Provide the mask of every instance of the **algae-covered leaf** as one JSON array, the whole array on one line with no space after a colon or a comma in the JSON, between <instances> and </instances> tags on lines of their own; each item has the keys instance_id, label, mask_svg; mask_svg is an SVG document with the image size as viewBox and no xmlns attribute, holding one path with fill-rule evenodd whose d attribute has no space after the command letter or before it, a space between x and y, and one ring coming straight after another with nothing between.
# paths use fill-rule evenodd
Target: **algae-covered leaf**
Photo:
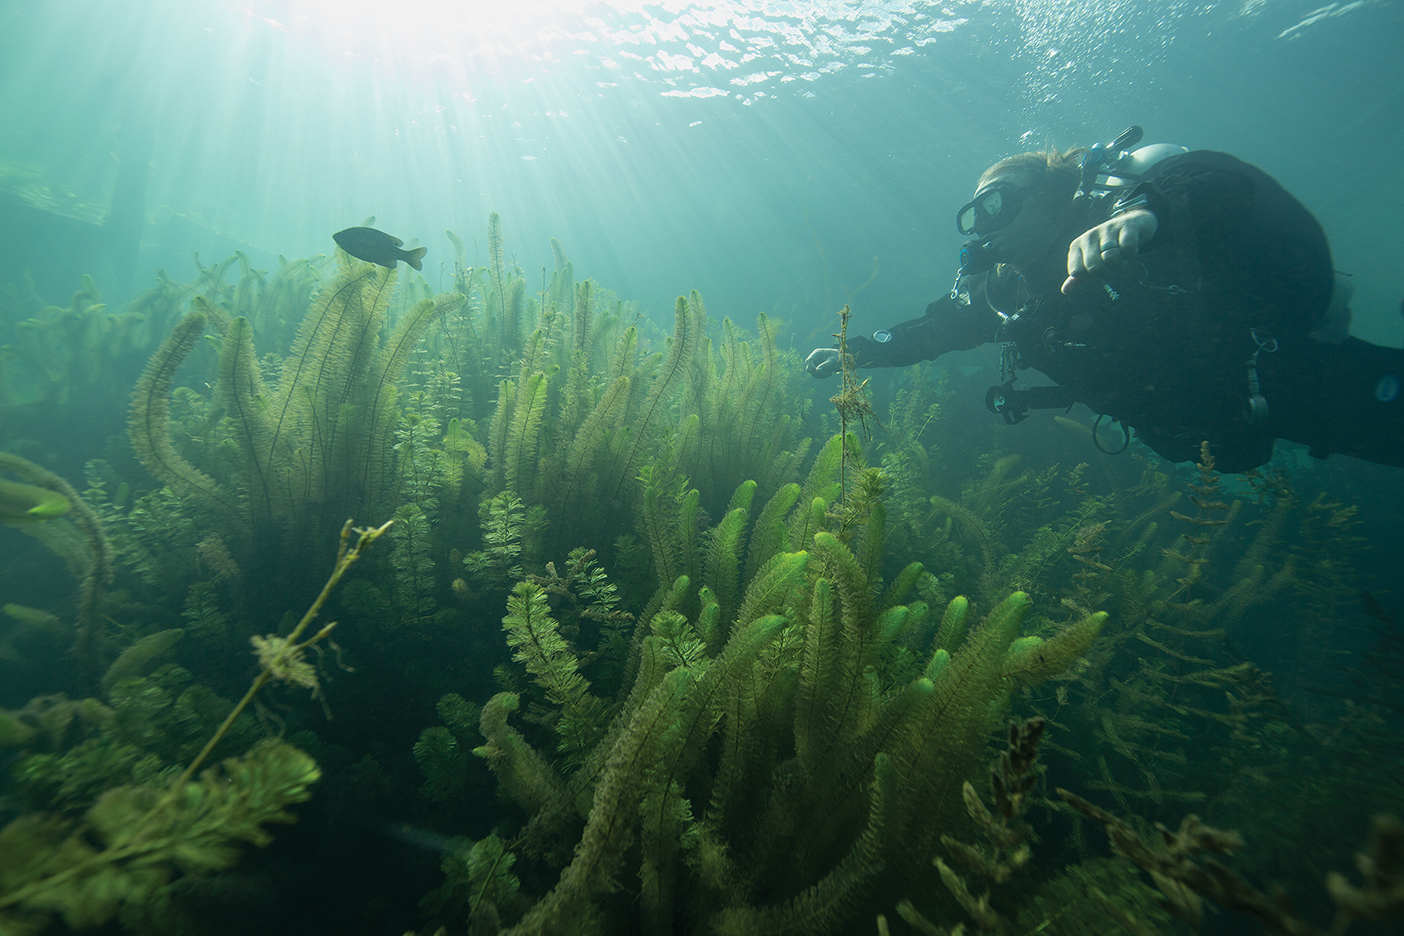
<instances>
[{"instance_id":1,"label":"algae-covered leaf","mask_svg":"<svg viewBox=\"0 0 1404 936\"><path fill-rule=\"evenodd\" d=\"M146 636L124 651L112 664L103 678L102 683L104 692L110 691L112 687L125 678L142 675L154 666L155 662L177 644L184 635L183 629L173 628Z\"/></svg>"},{"instance_id":2,"label":"algae-covered leaf","mask_svg":"<svg viewBox=\"0 0 1404 936\"><path fill-rule=\"evenodd\" d=\"M36 905L60 913L65 923L76 931L102 926L117 913L123 902L148 898L170 879L170 871L164 868L129 868L114 864L100 863L88 874L69 879L46 891Z\"/></svg>"},{"instance_id":3,"label":"algae-covered leaf","mask_svg":"<svg viewBox=\"0 0 1404 936\"><path fill-rule=\"evenodd\" d=\"M804 551L778 554L771 558L750 582L736 617L735 626L741 627L782 606L785 598L792 587L800 581L808 562L809 554Z\"/></svg>"},{"instance_id":4,"label":"algae-covered leaf","mask_svg":"<svg viewBox=\"0 0 1404 936\"><path fill-rule=\"evenodd\" d=\"M72 628L57 616L47 611L13 603L8 603L0 607L0 611L10 618L18 625L26 629L40 633L55 639L72 639Z\"/></svg>"},{"instance_id":5,"label":"algae-covered leaf","mask_svg":"<svg viewBox=\"0 0 1404 936\"><path fill-rule=\"evenodd\" d=\"M447 802L459 795L468 767L468 759L462 745L449 729L441 726L432 726L422 730L412 750L425 782L420 788L420 795L433 802Z\"/></svg>"},{"instance_id":6,"label":"algae-covered leaf","mask_svg":"<svg viewBox=\"0 0 1404 936\"><path fill-rule=\"evenodd\" d=\"M6 911L0 911L0 936L36 936L45 930L50 922L47 916L36 914L17 914Z\"/></svg>"},{"instance_id":7,"label":"algae-covered leaf","mask_svg":"<svg viewBox=\"0 0 1404 936\"><path fill-rule=\"evenodd\" d=\"M59 912L70 927L80 929L101 925L114 915L122 900L133 894L134 888L149 881L149 874L136 881L123 867L95 861L99 853L86 839L83 826L41 813L19 817L0 832L0 896L26 890L26 898L16 910ZM83 873L66 877L62 874L77 866L87 866Z\"/></svg>"},{"instance_id":8,"label":"algae-covered leaf","mask_svg":"<svg viewBox=\"0 0 1404 936\"><path fill-rule=\"evenodd\" d=\"M178 815L171 834L187 833L187 845L217 850L224 848L221 838L240 839L263 847L271 841L271 835L261 827L266 823L292 823L296 817L284 807L310 799L309 786L320 778L320 769L311 757L290 745L276 743L256 748L243 757L226 759L219 767L204 771L199 781L188 785L199 789L189 791L191 802L198 802L200 808L192 814ZM187 850L185 857L190 860L193 853Z\"/></svg>"},{"instance_id":9,"label":"algae-covered leaf","mask_svg":"<svg viewBox=\"0 0 1404 936\"><path fill-rule=\"evenodd\" d=\"M130 828L136 825L149 810L155 806L160 797L160 790L142 786L121 786L107 790L88 811L86 815L87 820L101 835L104 841L110 842L118 839Z\"/></svg>"}]
</instances>

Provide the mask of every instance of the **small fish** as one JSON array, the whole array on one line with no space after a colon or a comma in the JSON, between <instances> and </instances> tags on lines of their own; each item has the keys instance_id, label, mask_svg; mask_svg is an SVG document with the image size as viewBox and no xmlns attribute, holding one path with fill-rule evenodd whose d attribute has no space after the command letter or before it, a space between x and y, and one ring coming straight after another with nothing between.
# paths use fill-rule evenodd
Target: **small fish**
<instances>
[{"instance_id":1,"label":"small fish","mask_svg":"<svg viewBox=\"0 0 1404 936\"><path fill-rule=\"evenodd\" d=\"M402 250L403 241L384 232L368 227L352 227L333 234L336 244L353 257L393 269L398 261L403 260L415 270L422 270L421 260L428 248L420 247L410 251Z\"/></svg>"}]
</instances>

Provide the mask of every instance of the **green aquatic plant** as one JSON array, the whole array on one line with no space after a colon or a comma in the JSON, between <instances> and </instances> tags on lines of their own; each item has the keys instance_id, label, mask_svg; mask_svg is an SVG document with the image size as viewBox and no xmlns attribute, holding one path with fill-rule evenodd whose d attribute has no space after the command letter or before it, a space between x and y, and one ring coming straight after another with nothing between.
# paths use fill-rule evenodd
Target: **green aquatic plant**
<instances>
[{"instance_id":1,"label":"green aquatic plant","mask_svg":"<svg viewBox=\"0 0 1404 936\"><path fill-rule=\"evenodd\" d=\"M181 628L172 628L147 635L125 649L110 665L102 680L102 687L105 692L109 690L120 681L135 676L144 675L145 671L151 668L179 642L185 634Z\"/></svg>"},{"instance_id":2,"label":"green aquatic plant","mask_svg":"<svg viewBox=\"0 0 1404 936\"><path fill-rule=\"evenodd\" d=\"M41 697L9 716L27 732L13 743L19 747L12 772L28 808L70 815L87 810L105 790L122 785L157 785L170 781L199 750L234 705L194 679L189 671L175 664L165 664L146 676L126 676L104 691L102 702L95 698L73 701L63 697ZM252 717L245 716L232 728L219 752L225 755L243 754L260 736Z\"/></svg>"},{"instance_id":3,"label":"green aquatic plant","mask_svg":"<svg viewBox=\"0 0 1404 936\"><path fill-rule=\"evenodd\" d=\"M877 499L847 545L825 528L826 502L798 503L797 490L771 502L791 505L744 537L754 486L744 485L718 527L704 533L692 517L698 494L654 475L643 494L670 518L651 533L662 586L636 624L622 683L592 678L601 656L581 654L592 638L583 625L567 640L539 582L518 584L503 627L532 683L525 692L498 694L484 706L480 728L488 742L477 750L527 817L510 850L517 855L560 855L552 841L577 842L556 883L508 932L666 931L680 915L718 933L832 931L913 879L911 855L931 855L942 833L961 820L961 786L1013 691L1062 672L1084 653L1105 620L1096 614L1048 639L1017 636L1030 604L1025 595L1011 595L962 641L968 603L954 602L939 627L909 594L922 569L909 566L884 589L878 578L884 525ZM743 547L752 549L756 572L731 585ZM841 459L835 456L812 487L832 491ZM810 530L807 550L790 551L789 529ZM609 899L606 888L631 881L632 902ZM519 730L508 721L519 710L535 728ZM718 596L729 593L734 609L723 619ZM926 660L912 667L905 646Z\"/></svg>"},{"instance_id":4,"label":"green aquatic plant","mask_svg":"<svg viewBox=\"0 0 1404 936\"><path fill-rule=\"evenodd\" d=\"M404 625L410 626L432 619L437 606L434 596L434 562L430 553L430 525L420 504L410 503L401 506L395 513L391 537L395 544L391 553L390 561L394 574L395 603Z\"/></svg>"},{"instance_id":5,"label":"green aquatic plant","mask_svg":"<svg viewBox=\"0 0 1404 936\"><path fill-rule=\"evenodd\" d=\"M777 347L778 324L760 314L753 342L728 318L721 322L721 335L713 354L711 340L705 337L689 368L685 410L698 414L697 440L679 461L680 468L691 477L708 479L709 497L731 491L747 479L755 479L761 490L770 492L796 476L810 449L808 439L796 443L792 437L796 418L803 414L803 405L796 405L790 379L795 365Z\"/></svg>"},{"instance_id":6,"label":"green aquatic plant","mask_svg":"<svg viewBox=\"0 0 1404 936\"><path fill-rule=\"evenodd\" d=\"M1310 517L1285 498L1260 494L1258 504L1237 500L1232 486L1216 474L1208 452L1186 486L1150 463L1126 462L1100 467L1105 483L1081 463L1070 468L1034 463L1022 453L994 452L973 461L965 477L918 476L913 465L938 463L941 451L883 459L897 470L892 487L894 539L954 574L951 587L988 602L1014 587L1031 593L1046 612L1031 624L1035 634L1066 624L1096 609L1106 609L1116 624L1083 663L1027 702L1030 710L1068 727L1049 756L1063 769L1076 771L1088 789L1107 790L1126 811L1154 817L1171 804L1188 802L1255 803L1264 797L1270 763L1277 777L1293 735L1312 747L1300 722L1277 697L1270 677L1227 643L1235 627L1292 590L1304 562L1288 548L1289 531ZM902 399L904 414L922 411L915 382ZM1322 608L1302 620L1302 630L1319 627L1332 613ZM1080 830L1069 841L1079 858L1087 855ZM1326 531L1339 512L1322 511L1318 523ZM910 453L911 445L892 441L885 448ZM1127 478L1122 467L1140 472Z\"/></svg>"},{"instance_id":7,"label":"green aquatic plant","mask_svg":"<svg viewBox=\"0 0 1404 936\"><path fill-rule=\"evenodd\" d=\"M525 514L525 504L510 491L504 491L482 502L479 509L484 549L468 554L463 563L471 575L492 586L504 586L523 572L520 562Z\"/></svg>"},{"instance_id":8,"label":"green aquatic plant","mask_svg":"<svg viewBox=\"0 0 1404 936\"><path fill-rule=\"evenodd\" d=\"M70 501L60 493L46 488L8 481L0 477L0 522L12 525L18 525L42 522L66 515L71 508Z\"/></svg>"},{"instance_id":9,"label":"green aquatic plant","mask_svg":"<svg viewBox=\"0 0 1404 936\"><path fill-rule=\"evenodd\" d=\"M81 929L103 925L126 904L148 902L176 873L199 874L230 868L239 858L236 841L263 846L273 840L263 825L294 821L287 807L307 799L319 773L315 762L290 745L272 743L205 771L198 780L181 780L179 799L163 795L160 787L124 786L108 789L77 823L38 813L22 817L0 830L0 925L23 932L40 925L45 915L57 912L68 926Z\"/></svg>"},{"instance_id":10,"label":"green aquatic plant","mask_svg":"<svg viewBox=\"0 0 1404 936\"><path fill-rule=\"evenodd\" d=\"M1269 932L1293 936L1341 936L1357 921L1396 921L1404 919L1404 824L1391 815L1377 815L1372 822L1369 852L1356 855L1356 866L1365 879L1360 886L1353 885L1342 873L1330 872L1325 883L1337 910L1329 928L1317 927L1299 914L1292 899L1283 892L1272 898L1208 855L1231 854L1245 847L1244 838L1236 832L1213 828L1193 815L1185 816L1174 833L1158 823L1158 841L1147 843L1130 824L1061 787L1056 791L1072 808L1103 826L1116 854L1124 856L1149 873L1160 892L1165 908L1198 928L1203 919L1203 897L1253 917Z\"/></svg>"},{"instance_id":11,"label":"green aquatic plant","mask_svg":"<svg viewBox=\"0 0 1404 936\"><path fill-rule=\"evenodd\" d=\"M31 317L14 322L11 340L0 346L0 411L14 433L37 438L45 430L53 432L56 426L72 429L89 424L84 411L105 399L119 398L135 366L156 345L177 314L171 306L185 295L187 288L161 277L156 287L128 303L120 312L108 309L93 278L86 275L66 308L46 304Z\"/></svg>"},{"instance_id":12,"label":"green aquatic plant","mask_svg":"<svg viewBox=\"0 0 1404 936\"><path fill-rule=\"evenodd\" d=\"M482 739L478 729L482 707L466 700L456 693L447 693L439 699L436 709L443 724L423 729L413 748L414 757L424 780L418 793L425 799L437 803L460 801L467 797L470 752Z\"/></svg>"},{"instance_id":13,"label":"green aquatic plant","mask_svg":"<svg viewBox=\"0 0 1404 936\"><path fill-rule=\"evenodd\" d=\"M992 812L968 780L963 789L966 808L973 825L986 841L978 846L943 834L942 842L958 866L977 876L986 889L977 897L964 876L937 856L933 861L947 890L982 932L1043 932L1097 936L1120 927L1138 936L1161 933L1160 924L1170 922L1155 890L1141 883L1131 862L1095 858L1066 867L1056 876L1047 879L1032 892L995 901L998 888L1031 863L1033 830L1023 817L1028 807L1043 798L1036 792L1042 778L1037 762L1039 742L1048 723L1040 717L1009 725L1009 745L989 772L990 797L997 808ZM897 911L919 934L944 932L922 914L911 900L899 902ZM1017 919L1012 921L997 908L1003 902L1017 910Z\"/></svg>"},{"instance_id":14,"label":"green aquatic plant","mask_svg":"<svg viewBox=\"0 0 1404 936\"><path fill-rule=\"evenodd\" d=\"M424 781L419 790L420 796L432 802L444 802L462 794L464 778L468 768L468 753L449 729L442 726L433 726L422 730L412 749L414 757Z\"/></svg>"},{"instance_id":15,"label":"green aquatic plant","mask_svg":"<svg viewBox=\"0 0 1404 936\"><path fill-rule=\"evenodd\" d=\"M257 361L244 327L217 304L199 303L197 311L225 332L215 404L191 407L180 417L181 393L162 375L186 353L177 334L157 358L137 396L142 420L132 422L138 449L176 495L231 529L222 539L244 576L258 575L268 553L248 546L277 517L280 551L292 550L318 526L304 521L299 499L331 516L327 503L340 501L348 512L367 502L392 510L418 509L422 519L404 515L393 560L395 581L379 593L401 595L417 621L447 612L448 584L461 608L485 589L504 594L522 573L536 574L572 546L589 543L607 553L636 527L638 477L656 460L669 472L696 470L707 460L710 470L757 474L763 492L797 474L809 442L794 443L789 415L792 385L775 345L775 325L762 318L754 347L730 322L718 356L704 340L706 316L699 294L678 298L672 335L659 353L645 353L648 323L592 280L577 281L560 244L553 245L555 268L533 297L505 248L499 215L489 219L487 265L470 267L465 243L453 236L455 303L433 313L400 374L391 423L369 416L373 407L349 399L338 417L299 435L268 428L287 407L290 368L300 360L305 371L344 368L342 357L301 342L276 371ZM327 283L304 320L304 331L361 299L329 301L347 282ZM335 432L355 442L360 468L316 453ZM389 449L372 438L364 420L394 428ZM320 474L326 479L295 496L285 495L292 482ZM347 293L363 297L371 286L357 283ZM158 554L170 538L141 547ZM462 558L466 575L452 576Z\"/></svg>"},{"instance_id":16,"label":"green aquatic plant","mask_svg":"<svg viewBox=\"0 0 1404 936\"><path fill-rule=\"evenodd\" d=\"M318 690L315 673L303 657L308 648L330 636L335 621L303 639L343 575L390 525L353 531L349 519L343 526L333 571L312 605L286 636L268 635L253 641L261 669L246 693L176 779L156 786L126 785L107 789L78 821L43 812L24 814L0 831L0 926L21 931L41 926L46 916L57 913L74 929L105 924L127 904L139 906L149 901L177 874L202 874L229 868L240 858L235 843L241 841L263 846L272 840L264 824L294 821L286 807L306 800L321 771L308 755L289 745L273 741L198 773L260 691L273 679Z\"/></svg>"},{"instance_id":17,"label":"green aquatic plant","mask_svg":"<svg viewBox=\"0 0 1404 936\"><path fill-rule=\"evenodd\" d=\"M416 302L382 343L380 339L397 272L341 257L337 275L323 283L273 386L266 383L256 357L251 322L201 297L156 354L133 394L129 431L138 458L162 483L226 520L236 530L263 543L276 535L292 546L313 539L330 519L357 512L386 512L395 509L394 444L396 384L416 343L434 319L461 303L461 297L446 295ZM189 463L173 446L170 437L170 392L175 374L209 325L222 333L217 393L229 420L228 441L237 455L235 470L218 479Z\"/></svg>"},{"instance_id":18,"label":"green aquatic plant","mask_svg":"<svg viewBox=\"0 0 1404 936\"><path fill-rule=\"evenodd\" d=\"M1292 558L1273 555L1291 512L1272 506L1244 546L1253 508L1231 498L1206 446L1187 488L1193 513L1176 510L1177 498L1151 473L1102 509L1105 520L1081 527L1066 553L1080 568L1065 599L1076 607L1092 601L1114 610L1121 625L1094 653L1089 665L1051 699L1082 729L1075 732L1077 755L1086 759L1085 788L1109 792L1126 813L1158 818L1169 804L1243 801L1260 817L1273 811L1257 807L1271 786L1280 788L1272 762L1287 755L1284 734L1296 731L1266 672L1226 644L1232 629L1248 609L1273 599L1293 573Z\"/></svg>"},{"instance_id":19,"label":"green aquatic plant","mask_svg":"<svg viewBox=\"0 0 1404 936\"><path fill-rule=\"evenodd\" d=\"M509 354L519 347L521 306L524 288L516 284L524 282L519 279L509 280L504 255L504 245L500 215L496 211L489 214L488 229L489 258L488 263L498 307L499 347Z\"/></svg>"},{"instance_id":20,"label":"green aquatic plant","mask_svg":"<svg viewBox=\"0 0 1404 936\"><path fill-rule=\"evenodd\" d=\"M456 431L475 436L485 459L484 468L463 475L481 481L480 502L511 495L527 510L543 507L544 539L555 543L604 545L634 526L636 477L652 462L662 460L669 471L721 472L718 483L728 489L754 472L765 490L789 480L804 458L808 442L794 443L790 420L779 416L789 401L790 383L775 346L775 326L762 317L756 353L730 321L724 323L726 338L716 356L706 338L706 309L696 291L675 303L672 335L661 354L642 355L640 329L625 322L626 306L592 281L574 282L571 267L559 250L556 269L535 300L523 301L524 319L512 317L518 283L499 254L499 226L489 223L490 275L480 288L469 276L469 308L481 308L471 335L452 337L439 327L429 333L428 347L461 362L476 357L484 368L506 374L488 391L477 374L463 383L477 408L473 424L461 418ZM521 320L521 341L503 358L481 338Z\"/></svg>"},{"instance_id":21,"label":"green aquatic plant","mask_svg":"<svg viewBox=\"0 0 1404 936\"><path fill-rule=\"evenodd\" d=\"M440 866L446 881L421 900L421 908L430 916L440 919L467 920L471 936L494 936L499 932L501 917L514 918L522 913L527 903L520 881L512 870L517 858L507 848L506 843L494 834L479 841L455 839L461 846L443 859Z\"/></svg>"},{"instance_id":22,"label":"green aquatic plant","mask_svg":"<svg viewBox=\"0 0 1404 936\"><path fill-rule=\"evenodd\" d=\"M103 590L112 582L113 558L110 544L96 515L68 482L52 472L16 455L0 451L0 469L22 479L22 484L0 480L12 511L22 510L28 521L17 525L25 532L38 539L63 560L78 583L74 652L79 662L81 680L88 689L96 678L99 665L97 642L97 613Z\"/></svg>"},{"instance_id":23,"label":"green aquatic plant","mask_svg":"<svg viewBox=\"0 0 1404 936\"><path fill-rule=\"evenodd\" d=\"M1118 925L1127 932L1149 936L1170 931L1171 919L1158 902L1159 892L1140 880L1135 865L1124 859L1091 858L1065 868L1055 877L1041 884L1020 907L1013 931L1030 933L1037 932L1055 936L1097 936L1117 932Z\"/></svg>"},{"instance_id":24,"label":"green aquatic plant","mask_svg":"<svg viewBox=\"0 0 1404 936\"><path fill-rule=\"evenodd\" d=\"M846 337L850 311L846 304L839 312L841 330L833 336L837 341L840 358L841 391L830 399L839 414L841 439L848 436L850 424L856 421L862 430L864 440L871 439L869 419L876 421L876 415L866 395L868 380L858 380L852 356L847 351ZM845 501L847 469L847 453L840 474L840 503Z\"/></svg>"}]
</instances>

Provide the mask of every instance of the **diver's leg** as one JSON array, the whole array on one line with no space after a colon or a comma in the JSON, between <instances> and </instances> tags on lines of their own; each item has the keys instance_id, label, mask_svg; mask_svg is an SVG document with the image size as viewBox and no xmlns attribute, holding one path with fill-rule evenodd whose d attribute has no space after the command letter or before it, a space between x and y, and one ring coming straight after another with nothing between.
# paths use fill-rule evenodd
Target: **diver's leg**
<instances>
[{"instance_id":1,"label":"diver's leg","mask_svg":"<svg viewBox=\"0 0 1404 936\"><path fill-rule=\"evenodd\" d=\"M1353 337L1339 344L1305 342L1281 349L1282 358L1269 364L1273 392L1268 398L1272 413L1272 427L1279 437L1309 445L1314 456L1323 458L1335 452L1383 464L1404 467L1404 349L1377 346Z\"/></svg>"}]
</instances>

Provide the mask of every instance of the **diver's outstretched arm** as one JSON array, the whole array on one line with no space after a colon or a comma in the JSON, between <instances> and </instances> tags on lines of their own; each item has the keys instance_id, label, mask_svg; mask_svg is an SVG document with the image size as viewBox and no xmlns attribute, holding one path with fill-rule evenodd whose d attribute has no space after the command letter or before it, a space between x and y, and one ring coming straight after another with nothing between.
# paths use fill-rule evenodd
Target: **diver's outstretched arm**
<instances>
[{"instance_id":1,"label":"diver's outstretched arm","mask_svg":"<svg viewBox=\"0 0 1404 936\"><path fill-rule=\"evenodd\" d=\"M950 351L968 350L994 339L999 319L979 296L972 302L971 291L963 288L956 297L945 295L930 303L922 316L875 333L874 337L854 336L847 339L847 347L857 367L901 367L936 358ZM825 378L839 371L838 351L833 348L814 349L805 361L806 369L817 378Z\"/></svg>"}]
</instances>

